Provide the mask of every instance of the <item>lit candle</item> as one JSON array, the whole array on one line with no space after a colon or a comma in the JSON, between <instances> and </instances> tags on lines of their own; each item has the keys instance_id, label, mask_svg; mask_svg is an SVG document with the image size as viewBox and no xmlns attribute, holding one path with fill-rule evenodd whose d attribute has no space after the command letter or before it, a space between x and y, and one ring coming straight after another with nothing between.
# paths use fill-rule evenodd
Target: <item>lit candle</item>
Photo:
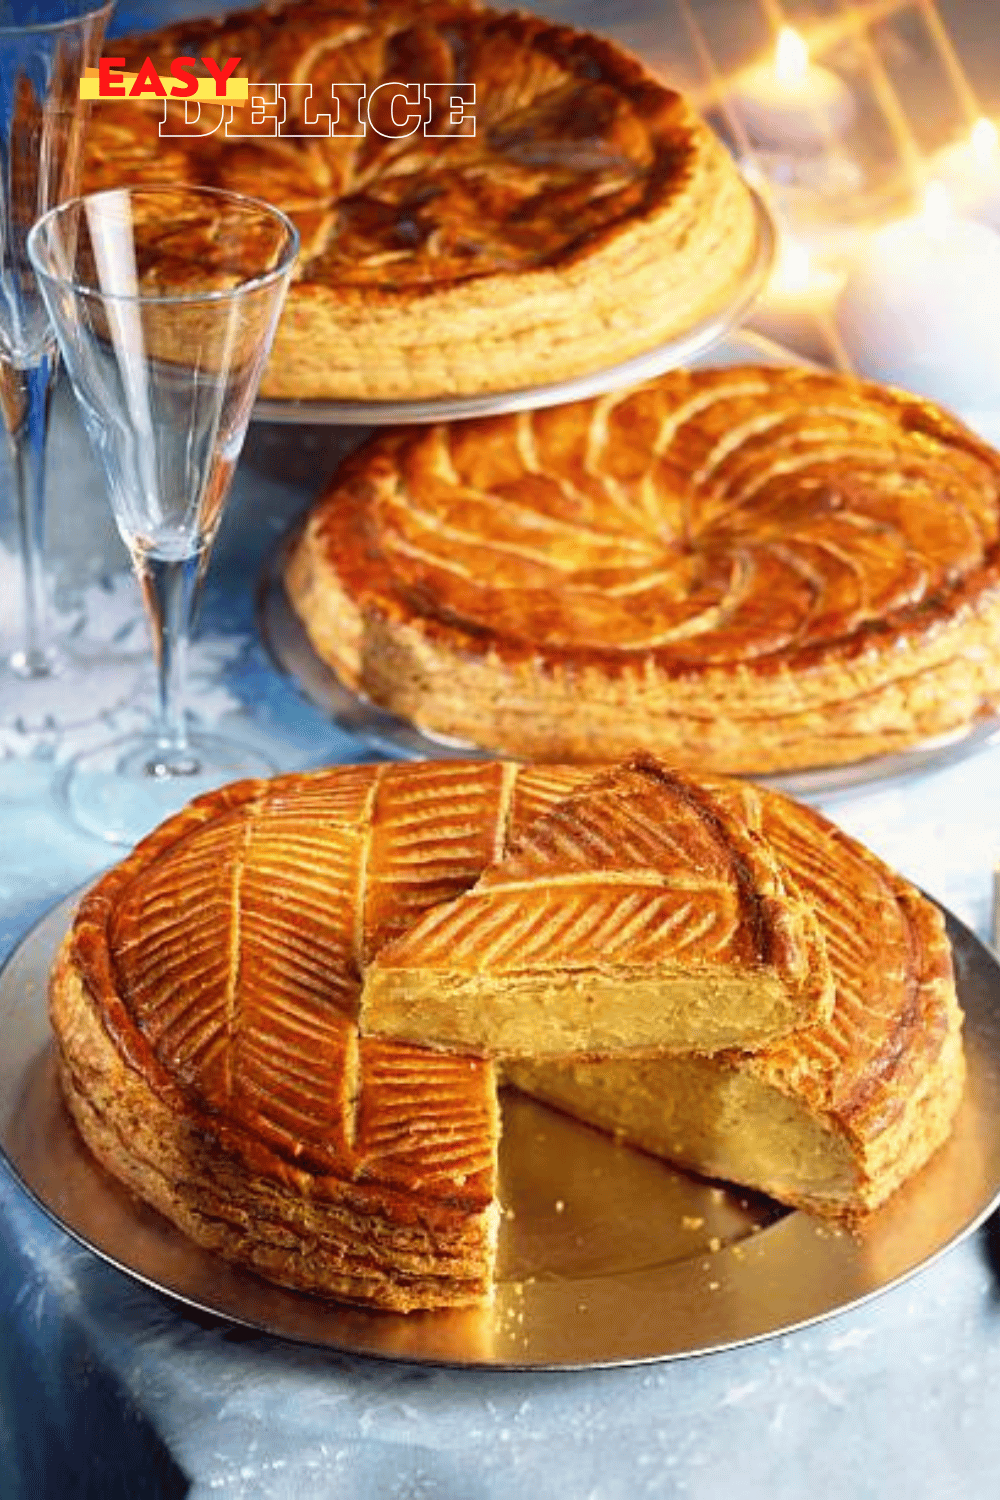
<instances>
[{"instance_id":1,"label":"lit candle","mask_svg":"<svg viewBox=\"0 0 1000 1500\"><path fill-rule=\"evenodd\" d=\"M1000 410L1000 235L985 225L955 216L943 185L930 184L922 214L887 226L873 235L849 273L835 313L842 346L859 373L934 398L965 416L975 426L975 414Z\"/></svg>"},{"instance_id":2,"label":"lit candle","mask_svg":"<svg viewBox=\"0 0 1000 1500\"><path fill-rule=\"evenodd\" d=\"M811 62L805 40L792 27L782 27L773 59L750 67L737 76L729 99L730 109L743 126L754 145L772 151L816 151L827 146L850 126L855 114L854 98L843 79L833 72Z\"/></svg>"},{"instance_id":3,"label":"lit candle","mask_svg":"<svg viewBox=\"0 0 1000 1500\"><path fill-rule=\"evenodd\" d=\"M995 124L987 118L980 118L967 138L943 149L930 160L929 178L946 186L957 211L962 215L1000 230L1000 135Z\"/></svg>"}]
</instances>

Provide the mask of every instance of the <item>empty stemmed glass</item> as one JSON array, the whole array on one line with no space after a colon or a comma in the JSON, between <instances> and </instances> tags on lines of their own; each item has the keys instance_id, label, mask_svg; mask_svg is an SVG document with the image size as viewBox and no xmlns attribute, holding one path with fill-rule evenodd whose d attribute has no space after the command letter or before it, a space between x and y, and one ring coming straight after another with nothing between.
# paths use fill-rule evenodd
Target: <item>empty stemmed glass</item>
<instances>
[{"instance_id":1,"label":"empty stemmed glass","mask_svg":"<svg viewBox=\"0 0 1000 1500\"><path fill-rule=\"evenodd\" d=\"M92 443L104 467L115 517L137 573L152 628L159 683L159 713L154 732L114 742L71 761L64 787L76 823L114 842L131 843L196 793L232 779L273 769L248 749L214 736L190 734L183 705L184 662L194 607L298 250L298 232L280 211L248 197L207 188L139 187L78 197L52 210L33 228L27 244Z\"/></svg>"},{"instance_id":2,"label":"empty stemmed glass","mask_svg":"<svg viewBox=\"0 0 1000 1500\"><path fill-rule=\"evenodd\" d=\"M46 681L65 664L49 637L46 578L43 557L44 509L44 466L51 387L56 364L55 339L25 250L28 233L41 213L78 190L87 105L80 98L80 78L97 61L112 2L97 5L81 0L0 0L0 413L7 438L14 486L23 580L23 636L20 644L0 667L3 718L28 723L53 719L53 698Z\"/></svg>"}]
</instances>

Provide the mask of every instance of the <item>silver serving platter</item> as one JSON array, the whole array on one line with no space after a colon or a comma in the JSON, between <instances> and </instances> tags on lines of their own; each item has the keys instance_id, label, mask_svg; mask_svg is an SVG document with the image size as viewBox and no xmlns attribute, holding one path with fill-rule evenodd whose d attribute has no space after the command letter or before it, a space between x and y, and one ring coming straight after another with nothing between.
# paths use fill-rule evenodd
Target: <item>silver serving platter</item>
<instances>
[{"instance_id":1,"label":"silver serving platter","mask_svg":"<svg viewBox=\"0 0 1000 1500\"><path fill-rule=\"evenodd\" d=\"M947 917L966 1022L967 1088L952 1136L926 1167L855 1233L779 1208L762 1198L695 1179L515 1094L506 1095L500 1170L503 1216L496 1291L492 1306L470 1311L399 1315L371 1312L280 1290L202 1251L103 1172L85 1150L60 1100L46 1012L46 975L70 920L75 898L67 898L27 935L0 975L0 1150L28 1193L61 1228L128 1275L190 1307L277 1336L338 1351L428 1364L521 1369L585 1368L666 1360L716 1351L778 1335L856 1307L934 1261L988 1217L1000 1197L1000 964L957 919Z\"/></svg>"},{"instance_id":2,"label":"silver serving platter","mask_svg":"<svg viewBox=\"0 0 1000 1500\"><path fill-rule=\"evenodd\" d=\"M752 307L771 273L776 253L776 231L767 209L760 197L754 194L757 228L754 256L741 280L725 302L682 333L637 356L595 372L564 381L489 394L414 400L378 401L351 400L339 401L258 399L253 412L253 420L294 424L340 425L361 427L427 423L535 409L600 395L648 380L697 358L739 324Z\"/></svg>"}]
</instances>

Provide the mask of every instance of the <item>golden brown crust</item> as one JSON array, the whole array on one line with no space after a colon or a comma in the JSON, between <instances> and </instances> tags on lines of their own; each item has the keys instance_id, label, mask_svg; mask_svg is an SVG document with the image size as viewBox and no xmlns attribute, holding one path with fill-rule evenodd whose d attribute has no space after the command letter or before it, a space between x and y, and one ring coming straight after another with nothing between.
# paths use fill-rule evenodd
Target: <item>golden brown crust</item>
<instances>
[{"instance_id":1,"label":"golden brown crust","mask_svg":"<svg viewBox=\"0 0 1000 1500\"><path fill-rule=\"evenodd\" d=\"M262 1171L259 1155L251 1158L197 1117L167 1102L124 1058L107 1031L102 1013L64 948L51 987L53 1023L59 1045L59 1074L66 1103L91 1151L110 1172L175 1223L197 1243L286 1286L398 1311L479 1303L490 1295L490 1268L496 1232L496 1208L490 1201L478 1209L423 1200L417 1212L410 1186L400 1189L311 1172Z\"/></svg>"},{"instance_id":2,"label":"golden brown crust","mask_svg":"<svg viewBox=\"0 0 1000 1500\"><path fill-rule=\"evenodd\" d=\"M495 1083L490 1065L358 1035L354 1017L364 955L413 914L468 887L503 846L510 827L548 801L574 776L480 763L365 766L232 784L197 800L153 833L85 895L51 981L51 1009L64 1092L82 1133L101 1163L200 1243L283 1284L402 1311L479 1302L488 1294L498 1215L493 1195L498 1124Z\"/></svg>"},{"instance_id":3,"label":"golden brown crust","mask_svg":"<svg viewBox=\"0 0 1000 1500\"><path fill-rule=\"evenodd\" d=\"M537 413L395 432L373 440L345 463L330 492L311 512L285 573L288 592L316 650L352 688L424 729L522 758L586 762L614 760L641 746L680 764L756 773L849 762L962 728L1000 703L1000 458L958 423L924 400L836 376L748 367L723 371L674 372L635 390Z\"/></svg>"},{"instance_id":4,"label":"golden brown crust","mask_svg":"<svg viewBox=\"0 0 1000 1500\"><path fill-rule=\"evenodd\" d=\"M496 1081L489 1064L359 1033L356 1016L363 967L393 935L475 884L485 868L530 845L536 821L589 778L583 769L450 762L350 767L237 784L199 799L142 843L86 895L52 976L51 1010L67 1104L101 1162L200 1243L287 1285L401 1310L476 1302L487 1294L495 1240ZM919 1166L948 1130L961 1088L960 1020L942 920L920 894L820 816L774 794L718 778L681 778L657 768L725 822L769 846L789 887L813 905L837 988L831 1018L753 1055L723 1054L715 1070L756 1081L768 1099L788 1101L826 1150L849 1162L851 1181L834 1195L788 1189L778 1195L842 1217L865 1212ZM590 1064L606 1094L616 1062Z\"/></svg>"},{"instance_id":5,"label":"golden brown crust","mask_svg":"<svg viewBox=\"0 0 1000 1500\"><path fill-rule=\"evenodd\" d=\"M348 137L223 140L218 135L170 141L163 157L156 127L137 105L96 105L89 140L88 189L152 179L210 183L267 198L290 213L302 233L302 259L262 386L264 396L304 398L408 398L515 388L587 373L651 348L726 302L753 258L756 230L752 201L723 147L680 98L610 42L529 15L495 13L466 2L422 3L418 0L305 1L274 12L258 11L216 22L185 23L149 37L118 40L115 49L134 70L148 54L164 65L176 55L244 58L240 71L255 82L311 84L319 111L332 83L363 82L370 93L383 81L474 84L475 136ZM289 104L289 126L301 129L304 89Z\"/></svg>"},{"instance_id":6,"label":"golden brown crust","mask_svg":"<svg viewBox=\"0 0 1000 1500\"><path fill-rule=\"evenodd\" d=\"M382 1258L355 1278L344 1268L328 1289L338 1295L400 1307L406 1299L408 1245L417 1226L422 1237L421 1285L411 1305L433 1306L480 1299L495 1228L494 1186L497 1131L494 1080L487 1064L358 1036L354 1016L359 978L355 949L368 817L376 783L394 771L362 766L327 775L241 783L199 800L148 838L85 897L75 923L68 964L58 968L53 990L54 1019L68 1069L96 1070L97 1153L109 1166L122 1079L115 1058L127 1072L129 1099L147 1098L158 1122L130 1162L132 1135L122 1142L122 1175L135 1187L169 1175L158 1152L191 1156L191 1188L177 1187L201 1204L217 1178L239 1192L259 1183L269 1220L291 1205L282 1233L293 1236L297 1199L310 1204L309 1233L326 1235L328 1267L342 1222L363 1239L369 1215ZM246 1210L240 1237L222 1234L217 1249L257 1266L270 1266L266 1232L256 1250ZM90 1008L109 1047L98 1047L92 1025L83 1064L64 1026ZM303 1266L307 1229L280 1278L320 1290L323 1271ZM397 1234L403 1289L388 1290ZM170 1213L162 1185L153 1201ZM199 1208L194 1217L213 1223L217 1215ZM179 1206L173 1217L194 1232ZM169 1138L172 1119L184 1146Z\"/></svg>"},{"instance_id":7,"label":"golden brown crust","mask_svg":"<svg viewBox=\"0 0 1000 1500\"><path fill-rule=\"evenodd\" d=\"M914 887L818 811L781 794L724 777L701 774L688 779L730 806L730 814L766 840L798 894L810 905L820 925L835 984L834 1007L828 1018L795 1036L727 1064L744 1067L777 1089L801 1100L817 1115L829 1120L864 1153L889 1130L899 1128L922 1081L938 1068L954 1072L954 1039L961 1031L961 1013L956 1000L950 947L941 912ZM581 768L572 773L585 787L592 773ZM563 768L552 768L562 788ZM950 1086L943 1097L954 1099Z\"/></svg>"},{"instance_id":8,"label":"golden brown crust","mask_svg":"<svg viewBox=\"0 0 1000 1500\"><path fill-rule=\"evenodd\" d=\"M947 1138L961 1097L965 1072L961 1041L962 1016L956 998L950 949L941 912L868 850L814 810L785 797L722 778L697 778L764 837L819 920L835 982L834 1009L829 1019L751 1055L732 1053L689 1060L700 1089L726 1094L731 1078L759 1085L740 1095L744 1131L752 1133L751 1107L760 1099L765 1112L781 1113L777 1100L785 1100L838 1150L846 1173L836 1189L779 1182L752 1160L718 1168L710 1143L700 1169L744 1182L794 1206L854 1221L884 1202ZM660 1117L671 1118L670 1094L680 1097L688 1083L685 1058L661 1061L506 1065L507 1076L519 1087L664 1155ZM628 1095L643 1090L649 1102L643 1118L628 1115ZM670 1124L679 1136L689 1127L680 1104L678 1124Z\"/></svg>"},{"instance_id":9,"label":"golden brown crust","mask_svg":"<svg viewBox=\"0 0 1000 1500\"><path fill-rule=\"evenodd\" d=\"M874 855L815 810L774 794L759 798L759 827L821 922L837 988L835 1006L829 1021L748 1061L747 1066L780 1090L794 1093L812 1109L832 1117L860 1151L867 1153L885 1132L898 1125L912 1105L919 1079L953 1052L948 1042L961 1028L961 1014L956 1004L950 947L940 911ZM741 788L741 802L756 794Z\"/></svg>"}]
</instances>

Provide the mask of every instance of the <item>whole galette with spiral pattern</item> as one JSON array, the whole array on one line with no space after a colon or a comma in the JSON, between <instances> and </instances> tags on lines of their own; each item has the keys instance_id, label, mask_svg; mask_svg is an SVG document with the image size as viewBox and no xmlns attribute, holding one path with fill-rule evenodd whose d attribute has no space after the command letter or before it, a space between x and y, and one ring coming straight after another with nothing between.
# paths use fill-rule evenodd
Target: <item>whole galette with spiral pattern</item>
<instances>
[{"instance_id":1,"label":"whole galette with spiral pattern","mask_svg":"<svg viewBox=\"0 0 1000 1500\"><path fill-rule=\"evenodd\" d=\"M669 374L640 388L546 411L386 434L354 454L308 519L286 565L287 590L315 648L349 686L425 730L524 758L596 763L645 747L683 765L759 773L851 762L965 727L1000 703L1000 456L928 401L845 378L789 369L742 368Z\"/></svg>"},{"instance_id":2,"label":"whole galette with spiral pattern","mask_svg":"<svg viewBox=\"0 0 1000 1500\"><path fill-rule=\"evenodd\" d=\"M229 131L167 140L157 132L163 105L95 105L88 139L88 189L163 180L221 186L266 199L289 212L303 236L300 264L262 386L262 395L283 398L417 398L518 388L589 373L655 347L729 302L754 258L757 232L753 201L725 149L679 96L609 41L534 17L483 10L469 0L304 0L213 21L188 22L144 38L116 39L113 51L135 72L148 54L165 72L174 57L242 58L238 74L263 85L288 84L283 135L252 134L247 109L234 109ZM439 88L428 125L442 134L398 134L403 112L383 83L465 85L466 115L450 111ZM341 103L345 131L362 91L372 110L363 135L330 134L333 84L350 85ZM276 129L277 106L259 129ZM183 286L182 256L173 268Z\"/></svg>"}]
</instances>

